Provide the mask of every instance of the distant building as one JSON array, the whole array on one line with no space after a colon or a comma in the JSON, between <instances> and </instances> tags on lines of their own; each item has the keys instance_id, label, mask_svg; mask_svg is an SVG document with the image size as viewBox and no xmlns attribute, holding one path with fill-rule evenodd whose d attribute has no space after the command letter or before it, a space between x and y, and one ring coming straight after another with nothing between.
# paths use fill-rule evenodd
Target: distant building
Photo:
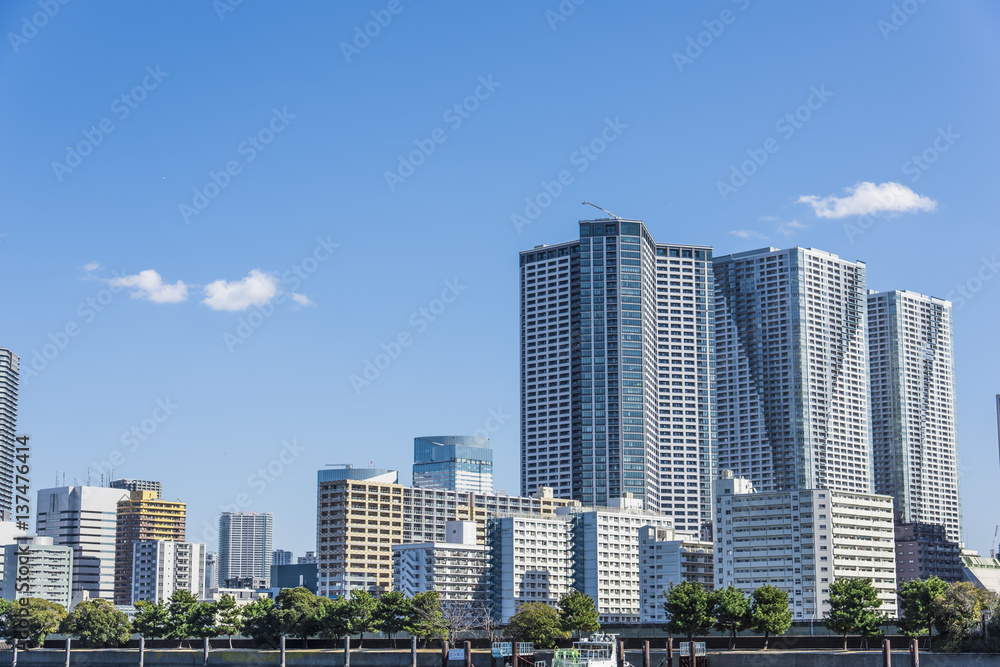
<instances>
[{"instance_id":1,"label":"distant building","mask_svg":"<svg viewBox=\"0 0 1000 667\"><path fill-rule=\"evenodd\" d=\"M841 578L870 578L879 595L882 612L893 618L897 610L892 497L825 489L808 489L754 493L749 480L734 477L732 471L724 470L714 486L715 542L717 569L715 588L724 588L731 584L748 594L762 585L768 584L786 591L794 620L818 620L826 617L829 611L830 584Z\"/></svg>"},{"instance_id":2,"label":"distant building","mask_svg":"<svg viewBox=\"0 0 1000 667\"><path fill-rule=\"evenodd\" d=\"M211 595L211 592L219 588L217 555L214 551L206 553L205 578L205 587L207 596Z\"/></svg>"},{"instance_id":3,"label":"distant building","mask_svg":"<svg viewBox=\"0 0 1000 667\"><path fill-rule=\"evenodd\" d=\"M4 546L3 599L14 600L26 597L40 598L63 605L68 609L72 601L73 548L66 546L54 545L52 537L26 537L17 539L17 543Z\"/></svg>"},{"instance_id":4,"label":"distant building","mask_svg":"<svg viewBox=\"0 0 1000 667\"><path fill-rule=\"evenodd\" d=\"M183 502L161 500L157 490L134 490L129 492L129 497L118 502L117 513L114 604L125 605L133 603L133 546L137 541L164 540L181 542L185 541L186 519L186 506Z\"/></svg>"},{"instance_id":5,"label":"distant building","mask_svg":"<svg viewBox=\"0 0 1000 667\"><path fill-rule=\"evenodd\" d=\"M486 581L489 548L477 543L477 524L473 521L451 521L446 523L446 539L443 543L428 542L412 544L397 544L392 546L393 560L393 590L401 592L408 597L428 591L436 591L444 603L486 603Z\"/></svg>"},{"instance_id":6,"label":"distant building","mask_svg":"<svg viewBox=\"0 0 1000 667\"><path fill-rule=\"evenodd\" d=\"M8 521L13 519L14 504L16 437L18 407L19 357L8 349L0 348L0 521Z\"/></svg>"},{"instance_id":7,"label":"distant building","mask_svg":"<svg viewBox=\"0 0 1000 667\"><path fill-rule=\"evenodd\" d=\"M420 488L487 493L493 493L492 454L489 438L470 436L428 436L414 439L413 487Z\"/></svg>"},{"instance_id":8,"label":"distant building","mask_svg":"<svg viewBox=\"0 0 1000 667\"><path fill-rule=\"evenodd\" d=\"M306 564L317 564L318 562L317 556L315 551L306 551L305 555L297 558L297 564L301 565Z\"/></svg>"},{"instance_id":9,"label":"distant building","mask_svg":"<svg viewBox=\"0 0 1000 667\"><path fill-rule=\"evenodd\" d=\"M270 588L269 582L269 578L257 577L232 577L224 581L223 587L229 589L244 589L257 590Z\"/></svg>"},{"instance_id":10,"label":"distant building","mask_svg":"<svg viewBox=\"0 0 1000 667\"><path fill-rule=\"evenodd\" d=\"M110 601L114 600L116 534L118 501L128 498L128 493L122 490L89 486L67 486L39 490L37 496L37 532L39 536L53 537L54 544L73 547L73 570L72 585L74 600L100 598Z\"/></svg>"},{"instance_id":11,"label":"distant building","mask_svg":"<svg viewBox=\"0 0 1000 667\"><path fill-rule=\"evenodd\" d=\"M902 523L897 519L894 529L897 582L900 585L906 581L919 580L936 577L949 582L963 581L963 576L960 545L948 540L946 526L935 524L913 523Z\"/></svg>"},{"instance_id":12,"label":"distant building","mask_svg":"<svg viewBox=\"0 0 1000 667\"><path fill-rule=\"evenodd\" d=\"M274 550L272 553L272 559L271 566L288 565L292 563L293 554L291 551L283 550Z\"/></svg>"},{"instance_id":13,"label":"distant building","mask_svg":"<svg viewBox=\"0 0 1000 667\"><path fill-rule=\"evenodd\" d=\"M118 479L110 482L109 487L111 488L123 490L130 492L137 491L151 491L156 493L155 499L162 499L162 483L158 481L127 479Z\"/></svg>"},{"instance_id":14,"label":"distant building","mask_svg":"<svg viewBox=\"0 0 1000 667\"><path fill-rule=\"evenodd\" d=\"M269 580L272 555L273 515L268 513L223 512L220 517L219 527L218 578L221 583L234 578L250 578L255 577ZM269 586L265 583L264 589Z\"/></svg>"},{"instance_id":15,"label":"distant building","mask_svg":"<svg viewBox=\"0 0 1000 667\"><path fill-rule=\"evenodd\" d=\"M16 544L18 539L22 539L26 537L26 530L17 527L16 521L0 521L0 576L2 576L4 569L4 562L5 554L4 547ZM0 579L0 585L2 585L2 579Z\"/></svg>"},{"instance_id":16,"label":"distant building","mask_svg":"<svg viewBox=\"0 0 1000 667\"><path fill-rule=\"evenodd\" d=\"M200 600L206 599L205 580L205 544L163 540L136 540L134 544L131 600L136 601L144 600L152 602L159 602L167 600L178 590L187 591Z\"/></svg>"},{"instance_id":17,"label":"distant building","mask_svg":"<svg viewBox=\"0 0 1000 667\"><path fill-rule=\"evenodd\" d=\"M318 593L318 565L314 562L295 564L275 565L271 566L270 587L274 589L278 589L303 587L314 593Z\"/></svg>"},{"instance_id":18,"label":"distant building","mask_svg":"<svg viewBox=\"0 0 1000 667\"><path fill-rule=\"evenodd\" d=\"M699 540L680 534L669 528L645 526L639 530L640 592L640 623L663 625L667 620L663 605L664 601L663 593L670 586L686 581L698 583L710 591L714 589L713 543Z\"/></svg>"},{"instance_id":19,"label":"distant building","mask_svg":"<svg viewBox=\"0 0 1000 667\"><path fill-rule=\"evenodd\" d=\"M979 556L978 552L965 549L960 557L963 569L964 580L971 582L978 587L1000 595L1000 561L996 558Z\"/></svg>"}]
</instances>

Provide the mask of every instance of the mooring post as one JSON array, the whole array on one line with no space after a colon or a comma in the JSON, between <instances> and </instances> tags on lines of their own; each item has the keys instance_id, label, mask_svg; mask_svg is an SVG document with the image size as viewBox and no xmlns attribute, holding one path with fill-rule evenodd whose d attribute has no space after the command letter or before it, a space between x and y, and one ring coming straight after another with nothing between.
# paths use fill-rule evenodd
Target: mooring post
<instances>
[{"instance_id":1,"label":"mooring post","mask_svg":"<svg viewBox=\"0 0 1000 667\"><path fill-rule=\"evenodd\" d=\"M344 667L350 667L350 637L345 635L344 642Z\"/></svg>"},{"instance_id":2,"label":"mooring post","mask_svg":"<svg viewBox=\"0 0 1000 667\"><path fill-rule=\"evenodd\" d=\"M465 667L472 667L471 642L467 640L464 644L465 658Z\"/></svg>"},{"instance_id":3,"label":"mooring post","mask_svg":"<svg viewBox=\"0 0 1000 667\"><path fill-rule=\"evenodd\" d=\"M446 639L442 644L442 667L448 667L449 642Z\"/></svg>"},{"instance_id":4,"label":"mooring post","mask_svg":"<svg viewBox=\"0 0 1000 667\"><path fill-rule=\"evenodd\" d=\"M917 638L911 638L910 643L911 667L919 667L919 647Z\"/></svg>"},{"instance_id":5,"label":"mooring post","mask_svg":"<svg viewBox=\"0 0 1000 667\"><path fill-rule=\"evenodd\" d=\"M668 637L666 644L666 655L667 667L672 667L673 651L673 646L672 637Z\"/></svg>"},{"instance_id":6,"label":"mooring post","mask_svg":"<svg viewBox=\"0 0 1000 667\"><path fill-rule=\"evenodd\" d=\"M65 640L65 648L64 663L65 667L70 667L71 642L71 638L67 637Z\"/></svg>"},{"instance_id":7,"label":"mooring post","mask_svg":"<svg viewBox=\"0 0 1000 667\"><path fill-rule=\"evenodd\" d=\"M209 637L205 637L203 640L203 666L208 666L209 646Z\"/></svg>"},{"instance_id":8,"label":"mooring post","mask_svg":"<svg viewBox=\"0 0 1000 667\"><path fill-rule=\"evenodd\" d=\"M518 642L512 637L512 663L513 667L519 667L518 660L519 655L518 648Z\"/></svg>"},{"instance_id":9,"label":"mooring post","mask_svg":"<svg viewBox=\"0 0 1000 667\"><path fill-rule=\"evenodd\" d=\"M693 640L689 642L689 653L690 667L697 667L696 656L696 644Z\"/></svg>"},{"instance_id":10,"label":"mooring post","mask_svg":"<svg viewBox=\"0 0 1000 667\"><path fill-rule=\"evenodd\" d=\"M140 635L139 646L139 667L144 667L144 659L145 637Z\"/></svg>"},{"instance_id":11,"label":"mooring post","mask_svg":"<svg viewBox=\"0 0 1000 667\"><path fill-rule=\"evenodd\" d=\"M411 667L417 667L417 641L416 637L411 637L410 642L410 661Z\"/></svg>"},{"instance_id":12,"label":"mooring post","mask_svg":"<svg viewBox=\"0 0 1000 667\"><path fill-rule=\"evenodd\" d=\"M618 642L618 654L617 659L618 667L624 667L625 659L625 649L623 640L619 639Z\"/></svg>"},{"instance_id":13,"label":"mooring post","mask_svg":"<svg viewBox=\"0 0 1000 667\"><path fill-rule=\"evenodd\" d=\"M283 634L280 637L280 667L286 667L286 638Z\"/></svg>"},{"instance_id":14,"label":"mooring post","mask_svg":"<svg viewBox=\"0 0 1000 667\"><path fill-rule=\"evenodd\" d=\"M650 662L650 645L648 640L644 640L642 648L643 652L643 667L651 667Z\"/></svg>"},{"instance_id":15,"label":"mooring post","mask_svg":"<svg viewBox=\"0 0 1000 667\"><path fill-rule=\"evenodd\" d=\"M882 663L883 667L891 667L891 644L889 639L886 636L883 640L883 658Z\"/></svg>"},{"instance_id":16,"label":"mooring post","mask_svg":"<svg viewBox=\"0 0 1000 667\"><path fill-rule=\"evenodd\" d=\"M17 655L18 651L17 646L18 641L15 637L12 641L12 667L17 667Z\"/></svg>"}]
</instances>

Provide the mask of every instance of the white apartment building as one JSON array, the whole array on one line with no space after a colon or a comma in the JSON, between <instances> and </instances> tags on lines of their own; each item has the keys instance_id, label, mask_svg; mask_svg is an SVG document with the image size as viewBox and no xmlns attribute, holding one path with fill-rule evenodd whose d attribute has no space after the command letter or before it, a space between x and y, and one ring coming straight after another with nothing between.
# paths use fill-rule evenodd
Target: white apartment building
<instances>
[{"instance_id":1,"label":"white apartment building","mask_svg":"<svg viewBox=\"0 0 1000 667\"><path fill-rule=\"evenodd\" d=\"M134 543L132 582L132 603L142 600L153 602L167 601L178 589L189 592L201 601L206 598L205 582L206 578L206 545L202 543L192 543L161 540L138 540Z\"/></svg>"},{"instance_id":2,"label":"white apartment building","mask_svg":"<svg viewBox=\"0 0 1000 667\"><path fill-rule=\"evenodd\" d=\"M645 526L639 530L640 588L640 603L639 622L646 624L665 624L667 620L663 605L665 600L664 593L670 586L689 581L702 584L710 592L714 586L714 544L680 534L669 528Z\"/></svg>"},{"instance_id":3,"label":"white apartment building","mask_svg":"<svg viewBox=\"0 0 1000 667\"><path fill-rule=\"evenodd\" d=\"M589 506L606 505L631 493L647 509L665 512L678 527L695 533L703 523L710 523L710 485L715 472L714 317L712 250L709 246L657 244L642 221L617 219L581 220L579 240L521 251L521 489L525 495L540 487L552 487L557 497L571 498Z\"/></svg>"},{"instance_id":4,"label":"white apartment building","mask_svg":"<svg viewBox=\"0 0 1000 667\"><path fill-rule=\"evenodd\" d=\"M446 523L446 543L393 544L393 590L401 592L410 597L418 593L437 591L443 603L484 603L486 599L486 577L488 562L488 547L477 543L477 523L473 521L452 521Z\"/></svg>"},{"instance_id":5,"label":"white apartment building","mask_svg":"<svg viewBox=\"0 0 1000 667\"><path fill-rule=\"evenodd\" d=\"M897 610L892 498L887 496L819 489L755 493L749 480L734 477L731 471L724 471L714 486L716 588L723 588L731 584L748 594L766 583L786 591L795 620L821 620L829 611L829 585L840 578L871 578L882 602L881 610L893 618Z\"/></svg>"},{"instance_id":6,"label":"white apartment building","mask_svg":"<svg viewBox=\"0 0 1000 667\"><path fill-rule=\"evenodd\" d=\"M17 462L15 458L17 444L16 437L18 405L19 368L20 358L9 349L0 348L0 521L11 521L14 517L15 466Z\"/></svg>"},{"instance_id":7,"label":"white apartment building","mask_svg":"<svg viewBox=\"0 0 1000 667\"><path fill-rule=\"evenodd\" d=\"M958 454L952 308L949 301L908 291L871 292L868 296L869 341L875 492L892 496L903 523L920 523L944 526L947 540L962 544L962 520Z\"/></svg>"},{"instance_id":8,"label":"white apartment building","mask_svg":"<svg viewBox=\"0 0 1000 667\"><path fill-rule=\"evenodd\" d=\"M72 591L71 586L73 566L73 549L67 546L54 545L52 537L21 537L15 543L4 546L3 599L14 600L26 597L40 598L62 605L68 609L72 601Z\"/></svg>"},{"instance_id":9,"label":"white apartment building","mask_svg":"<svg viewBox=\"0 0 1000 667\"><path fill-rule=\"evenodd\" d=\"M832 489L861 493L873 493L872 449L870 431L866 271L864 263L846 261L833 254L810 248L767 248L714 258L718 408L718 469L729 469L750 480L760 492L799 489Z\"/></svg>"},{"instance_id":10,"label":"white apartment building","mask_svg":"<svg viewBox=\"0 0 1000 667\"><path fill-rule=\"evenodd\" d=\"M129 493L123 490L88 486L68 486L39 490L37 496L37 535L53 538L54 544L73 547L73 567L72 588L75 599L100 598L111 601L114 597L114 576L118 501L129 498Z\"/></svg>"},{"instance_id":11,"label":"white apartment building","mask_svg":"<svg viewBox=\"0 0 1000 667\"><path fill-rule=\"evenodd\" d=\"M223 586L228 579L257 577L265 579L265 587L269 586L273 535L273 515L269 513L243 512L223 512L219 518L218 545L218 582Z\"/></svg>"}]
</instances>

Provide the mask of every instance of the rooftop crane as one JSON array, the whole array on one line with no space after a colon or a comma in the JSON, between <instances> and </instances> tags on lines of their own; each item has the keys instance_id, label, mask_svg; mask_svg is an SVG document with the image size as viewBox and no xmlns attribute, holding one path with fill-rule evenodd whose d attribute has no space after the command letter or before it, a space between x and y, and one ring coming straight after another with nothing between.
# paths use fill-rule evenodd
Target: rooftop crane
<instances>
[{"instance_id":1,"label":"rooftop crane","mask_svg":"<svg viewBox=\"0 0 1000 667\"><path fill-rule=\"evenodd\" d=\"M997 525L995 532L994 539L991 546L990 557L995 558L997 557L998 535L1000 535L1000 525Z\"/></svg>"},{"instance_id":2,"label":"rooftop crane","mask_svg":"<svg viewBox=\"0 0 1000 667\"><path fill-rule=\"evenodd\" d=\"M622 220L622 218L599 206L588 201L583 201L582 204L585 205L589 205L602 211L606 213L610 216L616 220Z\"/></svg>"}]
</instances>

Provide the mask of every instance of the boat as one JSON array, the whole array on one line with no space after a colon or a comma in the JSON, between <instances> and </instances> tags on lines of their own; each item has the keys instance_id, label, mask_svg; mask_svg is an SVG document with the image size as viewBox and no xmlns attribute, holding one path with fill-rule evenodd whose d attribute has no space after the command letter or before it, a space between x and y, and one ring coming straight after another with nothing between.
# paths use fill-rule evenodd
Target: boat
<instances>
[{"instance_id":1,"label":"boat","mask_svg":"<svg viewBox=\"0 0 1000 667\"><path fill-rule=\"evenodd\" d=\"M597 633L587 638L573 643L573 649L558 649L554 651L551 667L618 667L618 639L616 635ZM625 665L632 667L626 661Z\"/></svg>"}]
</instances>

